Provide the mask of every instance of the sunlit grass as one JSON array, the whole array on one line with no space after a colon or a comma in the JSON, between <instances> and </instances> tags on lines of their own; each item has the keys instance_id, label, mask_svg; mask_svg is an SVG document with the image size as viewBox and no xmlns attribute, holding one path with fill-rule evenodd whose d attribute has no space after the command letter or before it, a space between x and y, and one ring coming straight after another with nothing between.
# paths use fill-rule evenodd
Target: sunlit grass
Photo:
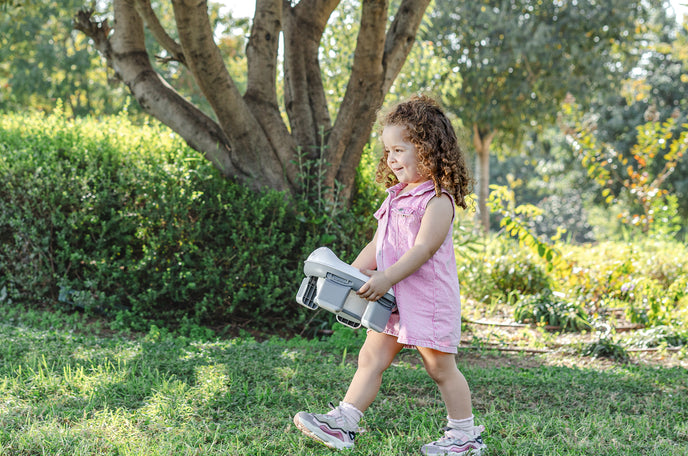
<instances>
[{"instance_id":1,"label":"sunlit grass","mask_svg":"<svg viewBox=\"0 0 688 456\"><path fill-rule=\"evenodd\" d=\"M355 369L354 355L362 340L362 334L339 330L328 341L242 339L201 341L156 329L139 336L92 334L80 316L18 311L14 309L0 308L4 323L0 327L0 454L99 455L326 455L332 452L307 440L291 425L291 417L299 410L327 411L327 402L340 400ZM472 387L477 421L486 426L487 455L600 455L684 455L688 449L688 374L685 369L608 363L590 367L557 367L545 357L496 355L487 351L472 350L459 353L458 362ZM352 454L371 455L416 454L422 444L437 437L445 415L441 399L414 351L406 351L385 375L380 395L365 417L366 429Z\"/></svg>"}]
</instances>

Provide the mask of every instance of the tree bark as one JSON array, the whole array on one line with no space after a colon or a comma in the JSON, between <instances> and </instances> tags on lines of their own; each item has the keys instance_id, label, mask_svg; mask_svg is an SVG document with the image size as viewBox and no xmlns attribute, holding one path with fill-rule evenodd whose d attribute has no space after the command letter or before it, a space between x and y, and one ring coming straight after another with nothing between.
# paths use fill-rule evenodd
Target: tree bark
<instances>
[{"instance_id":1,"label":"tree bark","mask_svg":"<svg viewBox=\"0 0 688 456\"><path fill-rule=\"evenodd\" d=\"M478 213L482 229L485 234L489 233L490 226L489 211L487 205L489 194L490 166L490 146L496 132L493 130L481 131L477 124L473 124L473 141L477 156L476 164L479 166L475 173L478 175L478 185L479 189L478 196Z\"/></svg>"},{"instance_id":2,"label":"tree bark","mask_svg":"<svg viewBox=\"0 0 688 456\"><path fill-rule=\"evenodd\" d=\"M319 45L328 20L330 16L338 4L340 0L302 0L292 8L290 0L283 0L285 57L284 65L285 79L284 83L285 103L295 145L301 147L309 159L316 159L320 157L324 143L321 132L329 133L332 127L322 80L322 75L319 60Z\"/></svg>"},{"instance_id":3,"label":"tree bark","mask_svg":"<svg viewBox=\"0 0 688 456\"><path fill-rule=\"evenodd\" d=\"M176 60L185 65L182 46L169 36L160 23L152 7L150 0L136 0L135 3L136 10L143 19L146 25L156 39L156 40L166 51L170 55L169 59Z\"/></svg>"},{"instance_id":4,"label":"tree bark","mask_svg":"<svg viewBox=\"0 0 688 456\"><path fill-rule=\"evenodd\" d=\"M272 183L273 187L280 190L288 188L283 176L283 168L262 127L242 97L226 68L219 50L213 40L213 33L208 17L206 0L172 0L180 40L188 66L217 117L222 130L226 133L233 148L242 152L237 155L237 164L248 178L260 186L268 182ZM279 0L262 0L264 4L274 3ZM277 35L272 39L277 40Z\"/></svg>"},{"instance_id":5,"label":"tree bark","mask_svg":"<svg viewBox=\"0 0 688 456\"><path fill-rule=\"evenodd\" d=\"M387 2L383 0L364 0L362 12L361 26L359 32L352 71L346 91L335 125L335 130L329 139L326 158L336 172L328 176L327 185L334 187L335 180L343 184L343 198L347 201L351 199L355 185L356 170L362 154L363 148L370 138L376 114L382 105L384 98L401 69L412 47L417 31L430 0L403 0L394 16L394 20L386 34L379 24L384 22L388 14Z\"/></svg>"},{"instance_id":6,"label":"tree bark","mask_svg":"<svg viewBox=\"0 0 688 456\"><path fill-rule=\"evenodd\" d=\"M247 89L243 98L247 106L264 131L269 144L267 149L275 152L277 160L275 164L282 168L287 188L294 189L297 184L297 175L298 171L294 163L293 154L296 144L281 116L280 109L278 103L276 86L279 37L283 24L283 9L281 0L257 0L253 25L246 51L248 66Z\"/></svg>"}]
</instances>

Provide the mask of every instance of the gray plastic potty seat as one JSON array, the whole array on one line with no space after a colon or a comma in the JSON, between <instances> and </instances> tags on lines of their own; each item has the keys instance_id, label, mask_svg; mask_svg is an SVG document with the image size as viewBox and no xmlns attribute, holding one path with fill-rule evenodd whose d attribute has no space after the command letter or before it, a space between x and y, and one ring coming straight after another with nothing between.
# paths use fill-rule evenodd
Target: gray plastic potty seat
<instances>
[{"instance_id":1,"label":"gray plastic potty seat","mask_svg":"<svg viewBox=\"0 0 688 456\"><path fill-rule=\"evenodd\" d=\"M355 294L370 278L356 268L342 261L328 247L320 247L309 255L304 264L304 274L306 275L301 284L295 300L312 311L320 307L335 314L338 322L353 328L365 327L380 332L384 329L391 314L397 306L392 288L378 301L368 301Z\"/></svg>"}]
</instances>

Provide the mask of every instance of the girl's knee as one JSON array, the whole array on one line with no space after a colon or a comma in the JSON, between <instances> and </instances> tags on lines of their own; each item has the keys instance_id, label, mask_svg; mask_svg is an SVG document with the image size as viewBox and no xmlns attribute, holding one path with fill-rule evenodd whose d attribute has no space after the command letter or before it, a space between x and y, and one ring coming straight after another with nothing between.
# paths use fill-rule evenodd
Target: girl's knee
<instances>
[{"instance_id":1,"label":"girl's knee","mask_svg":"<svg viewBox=\"0 0 688 456\"><path fill-rule=\"evenodd\" d=\"M359 353L358 358L358 369L374 370L382 372L392 363L387 361L386 357L381 356L374 350L370 347L367 347L364 345Z\"/></svg>"},{"instance_id":2,"label":"girl's knee","mask_svg":"<svg viewBox=\"0 0 688 456\"><path fill-rule=\"evenodd\" d=\"M425 363L425 367L426 371L431 378L437 383L441 383L448 374L448 370L444 367L436 364L430 363Z\"/></svg>"},{"instance_id":3,"label":"girl's knee","mask_svg":"<svg viewBox=\"0 0 688 456\"><path fill-rule=\"evenodd\" d=\"M387 369L402 346L396 343L396 339L391 339L390 336L378 334L369 335L359 353L358 358L358 369L375 370L381 372Z\"/></svg>"},{"instance_id":4,"label":"girl's knee","mask_svg":"<svg viewBox=\"0 0 688 456\"><path fill-rule=\"evenodd\" d=\"M437 383L441 383L449 377L455 376L458 371L454 355L431 350L430 351L421 352L421 353L426 371L431 378Z\"/></svg>"}]
</instances>

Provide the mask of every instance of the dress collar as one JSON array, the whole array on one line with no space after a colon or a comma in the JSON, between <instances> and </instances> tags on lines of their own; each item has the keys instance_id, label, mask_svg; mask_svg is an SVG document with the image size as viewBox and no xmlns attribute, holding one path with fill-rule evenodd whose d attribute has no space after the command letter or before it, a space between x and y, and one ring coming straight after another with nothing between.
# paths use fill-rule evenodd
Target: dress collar
<instances>
[{"instance_id":1,"label":"dress collar","mask_svg":"<svg viewBox=\"0 0 688 456\"><path fill-rule=\"evenodd\" d=\"M431 179L422 183L410 191L401 195L402 196L407 196L418 195L426 193L429 191L434 191L434 183ZM397 196L401 190L409 184L399 183L387 189L387 191L393 198Z\"/></svg>"}]
</instances>

